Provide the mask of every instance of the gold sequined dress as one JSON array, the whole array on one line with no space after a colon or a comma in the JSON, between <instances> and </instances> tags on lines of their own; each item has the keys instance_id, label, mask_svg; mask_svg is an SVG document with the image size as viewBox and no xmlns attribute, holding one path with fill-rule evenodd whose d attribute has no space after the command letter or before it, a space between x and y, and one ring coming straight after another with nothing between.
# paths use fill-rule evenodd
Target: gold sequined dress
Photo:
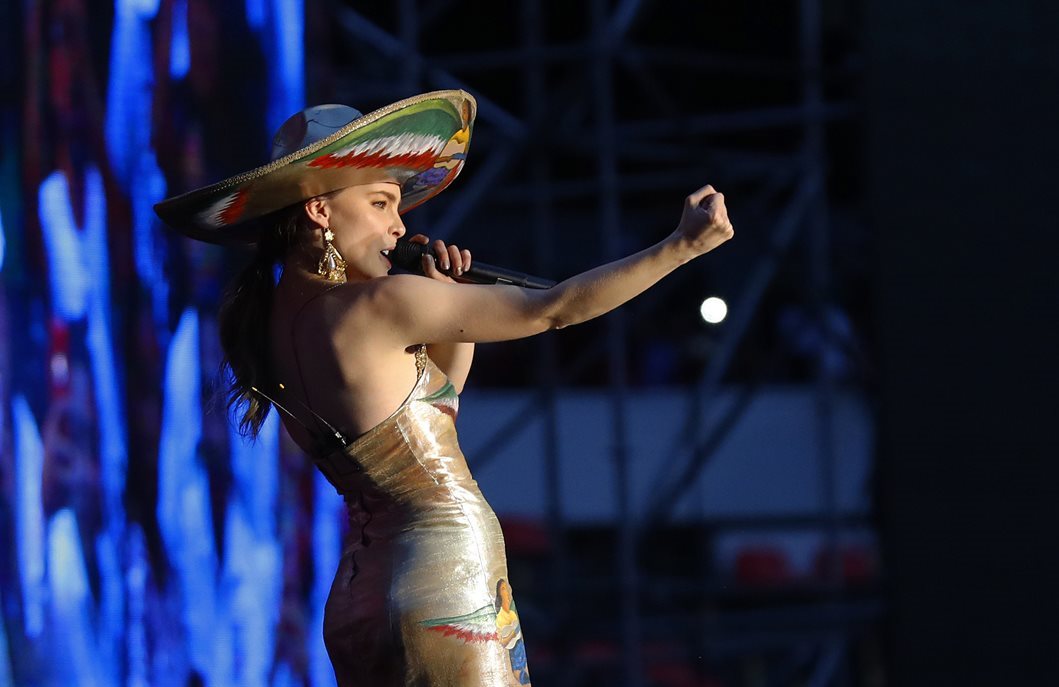
<instances>
[{"instance_id":1,"label":"gold sequined dress","mask_svg":"<svg viewBox=\"0 0 1059 687\"><path fill-rule=\"evenodd\" d=\"M325 609L324 638L340 687L530 685L521 628L508 581L503 536L496 517L471 476L457 440L454 422L459 400L453 386L420 345L417 351L417 382L406 400L391 416L341 449L313 459L347 502L351 527Z\"/></svg>"}]
</instances>

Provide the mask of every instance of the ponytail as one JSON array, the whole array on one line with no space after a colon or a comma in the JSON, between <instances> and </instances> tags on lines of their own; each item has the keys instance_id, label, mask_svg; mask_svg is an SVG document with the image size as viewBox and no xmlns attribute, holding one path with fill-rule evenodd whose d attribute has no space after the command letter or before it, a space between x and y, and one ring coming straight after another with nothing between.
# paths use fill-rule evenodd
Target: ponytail
<instances>
[{"instance_id":1,"label":"ponytail","mask_svg":"<svg viewBox=\"0 0 1059 687\"><path fill-rule=\"evenodd\" d=\"M257 437L272 404L252 388L256 388L270 394L274 385L274 376L272 372L270 337L270 317L274 294L276 265L281 264L297 241L299 232L309 221L300 203L263 220L261 236L251 261L229 286L222 301L218 315L220 341L224 354L224 366L230 374L230 384L226 396L229 413L243 413L238 421L238 430L243 436Z\"/></svg>"}]
</instances>

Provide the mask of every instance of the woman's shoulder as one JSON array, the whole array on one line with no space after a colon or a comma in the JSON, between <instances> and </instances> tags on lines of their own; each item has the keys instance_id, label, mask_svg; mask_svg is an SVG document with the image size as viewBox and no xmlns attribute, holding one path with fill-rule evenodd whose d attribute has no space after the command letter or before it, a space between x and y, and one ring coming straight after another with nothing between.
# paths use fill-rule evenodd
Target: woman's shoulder
<instances>
[{"instance_id":1,"label":"woman's shoulder","mask_svg":"<svg viewBox=\"0 0 1059 687\"><path fill-rule=\"evenodd\" d=\"M430 292L423 288L431 285L432 281L419 276L400 274L380 277L366 281L342 284L326 294L322 310L331 316L355 320L361 317L368 317L375 321L384 320L395 321L420 308L429 307L434 298Z\"/></svg>"},{"instance_id":2,"label":"woman's shoulder","mask_svg":"<svg viewBox=\"0 0 1059 687\"><path fill-rule=\"evenodd\" d=\"M313 296L310 301L302 297L299 314L294 314L289 305L280 308L294 327L303 332L313 332L314 336L329 337L340 347L352 346L358 349L384 346L402 350L410 343L423 337L412 336L409 331L414 323L422 319L422 314L442 306L434 293L423 291L423 283L437 283L414 275L389 275L361 282L349 282L337 285Z\"/></svg>"},{"instance_id":3,"label":"woman's shoulder","mask_svg":"<svg viewBox=\"0 0 1059 687\"><path fill-rule=\"evenodd\" d=\"M392 296L406 291L415 286L416 282L421 282L423 278L412 275L388 275L363 281L352 281L333 285L321 292L317 298L325 308L329 307L370 306L373 301L383 297Z\"/></svg>"},{"instance_id":4,"label":"woman's shoulder","mask_svg":"<svg viewBox=\"0 0 1059 687\"><path fill-rule=\"evenodd\" d=\"M415 299L407 295L408 289L414 287L412 280L424 281L411 275L393 275L360 282L354 282L337 285L318 296L315 303L307 304L305 317L300 318L312 322L317 331L330 332L340 338L354 337L362 342L374 333L383 334L406 314L398 312L415 306Z\"/></svg>"}]
</instances>

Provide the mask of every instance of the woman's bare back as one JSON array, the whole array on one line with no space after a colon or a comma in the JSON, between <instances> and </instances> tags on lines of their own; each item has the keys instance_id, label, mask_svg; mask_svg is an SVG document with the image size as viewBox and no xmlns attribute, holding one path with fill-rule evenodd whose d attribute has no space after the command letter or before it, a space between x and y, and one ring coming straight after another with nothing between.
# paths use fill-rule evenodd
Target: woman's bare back
<instances>
[{"instance_id":1,"label":"woman's bare back","mask_svg":"<svg viewBox=\"0 0 1059 687\"><path fill-rule=\"evenodd\" d=\"M388 347L382 337L374 336L371 304L350 290L365 290L363 284L332 285L300 276L281 280L274 294L270 325L271 356L275 380L284 386L278 399L314 432L316 427L312 412L350 436L357 436L389 417L401 405L416 382L415 348ZM313 440L301 425L284 416L284 422L293 439L305 450L313 449ZM334 292L338 289L346 290L339 299Z\"/></svg>"}]
</instances>

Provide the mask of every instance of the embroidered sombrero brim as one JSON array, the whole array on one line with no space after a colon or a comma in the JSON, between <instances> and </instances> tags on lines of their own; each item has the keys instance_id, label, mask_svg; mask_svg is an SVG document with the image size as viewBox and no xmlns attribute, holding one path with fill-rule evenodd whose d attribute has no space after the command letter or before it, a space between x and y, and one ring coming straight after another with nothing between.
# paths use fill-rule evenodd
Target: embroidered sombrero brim
<instances>
[{"instance_id":1,"label":"embroidered sombrero brim","mask_svg":"<svg viewBox=\"0 0 1059 687\"><path fill-rule=\"evenodd\" d=\"M477 106L472 95L456 89L423 94L397 102L357 118L327 136L260 167L156 204L154 209L165 223L194 239L220 244L236 241L254 242L260 229L252 220L309 198L357 184L395 180L403 186L399 212L407 212L447 188L463 167Z\"/></svg>"}]
</instances>

